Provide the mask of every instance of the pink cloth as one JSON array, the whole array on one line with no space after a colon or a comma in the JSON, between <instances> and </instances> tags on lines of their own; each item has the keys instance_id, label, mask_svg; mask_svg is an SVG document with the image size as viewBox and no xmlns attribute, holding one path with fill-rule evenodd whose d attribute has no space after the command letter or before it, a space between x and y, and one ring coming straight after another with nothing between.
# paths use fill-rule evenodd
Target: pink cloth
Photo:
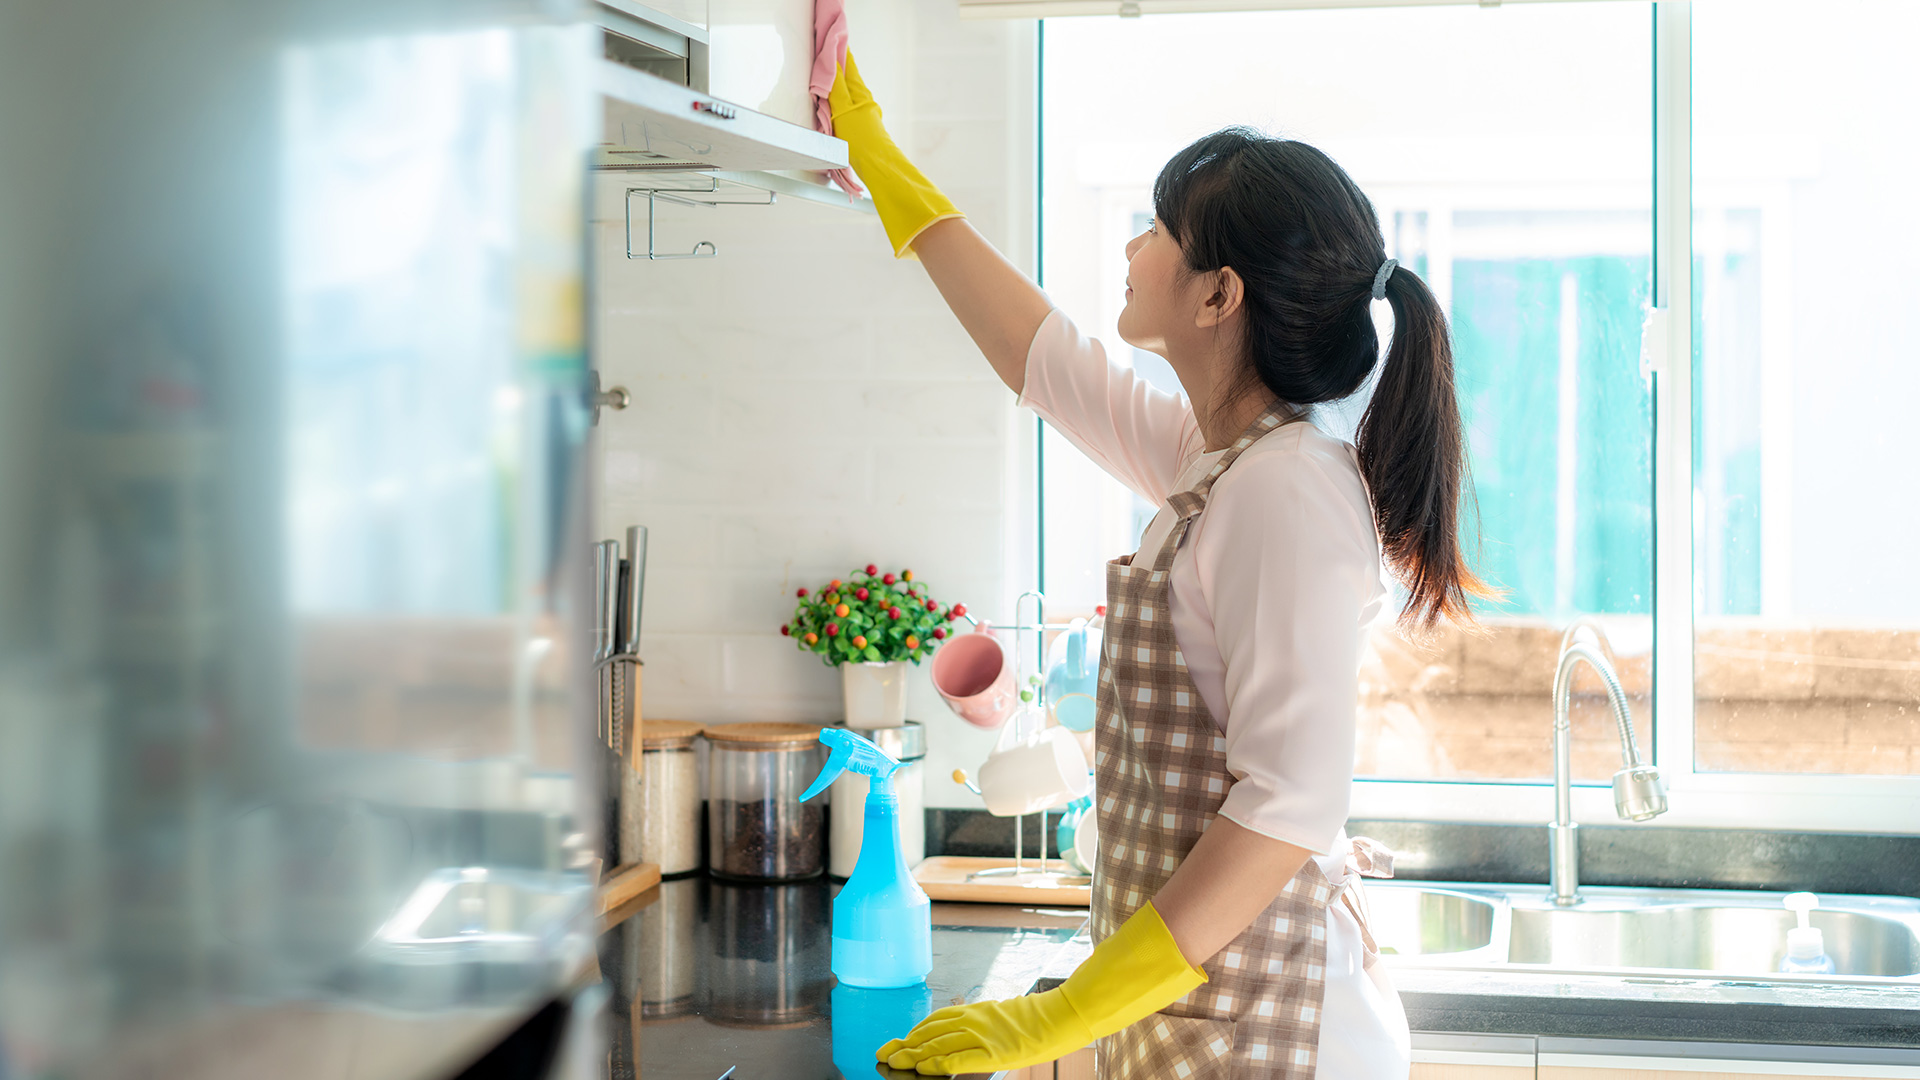
<instances>
[{"instance_id":1,"label":"pink cloth","mask_svg":"<svg viewBox=\"0 0 1920 1080\"><path fill-rule=\"evenodd\" d=\"M833 136L834 130L829 95L840 67L844 66L849 40L844 0L815 0L814 25L814 58L810 76L810 92L814 101L816 131ZM850 200L865 192L850 169L836 169L829 172L834 181L848 193Z\"/></svg>"},{"instance_id":2,"label":"pink cloth","mask_svg":"<svg viewBox=\"0 0 1920 1080\"><path fill-rule=\"evenodd\" d=\"M1337 838L1347 817L1353 773L1359 661L1365 632L1387 599L1369 500L1352 447L1303 422L1281 426L1247 450L1219 480L1175 557L1171 574L1171 615L1175 636L1196 686L1225 738L1228 768L1236 778L1219 812L1247 828L1344 862ZM1103 469L1162 509L1145 530L1140 551L1157 551L1173 524L1164 500L1198 481L1225 451L1208 452L1188 404L1107 361L1104 349L1057 310L1047 317L1030 348L1021 403L1036 410Z\"/></svg>"}]
</instances>

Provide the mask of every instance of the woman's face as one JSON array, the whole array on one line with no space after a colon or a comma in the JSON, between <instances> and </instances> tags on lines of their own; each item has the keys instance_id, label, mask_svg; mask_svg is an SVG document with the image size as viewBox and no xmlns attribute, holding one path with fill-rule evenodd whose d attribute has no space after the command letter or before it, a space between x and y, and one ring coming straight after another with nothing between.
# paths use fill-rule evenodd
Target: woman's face
<instances>
[{"instance_id":1,"label":"woman's face","mask_svg":"<svg viewBox=\"0 0 1920 1080\"><path fill-rule=\"evenodd\" d=\"M1178 245L1160 225L1156 216L1145 231L1129 242L1125 249L1128 260L1126 303L1118 319L1117 330L1122 339L1133 346L1164 356L1167 352L1167 337L1180 334L1179 322L1191 323L1190 313L1186 311L1180 272L1183 255Z\"/></svg>"},{"instance_id":2,"label":"woman's face","mask_svg":"<svg viewBox=\"0 0 1920 1080\"><path fill-rule=\"evenodd\" d=\"M1218 329L1239 310L1241 295L1241 280L1227 267L1218 274L1193 274L1184 272L1184 253L1156 217L1145 231L1128 244L1127 300L1116 326L1123 341L1168 359L1185 383L1188 375L1181 370L1183 355L1219 344Z\"/></svg>"}]
</instances>

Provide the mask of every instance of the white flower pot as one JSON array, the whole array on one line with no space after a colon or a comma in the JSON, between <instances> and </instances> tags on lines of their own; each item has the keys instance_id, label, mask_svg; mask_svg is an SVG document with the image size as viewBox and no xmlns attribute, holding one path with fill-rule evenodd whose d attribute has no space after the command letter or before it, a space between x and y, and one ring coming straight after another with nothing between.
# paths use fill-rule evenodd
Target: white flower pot
<instances>
[{"instance_id":1,"label":"white flower pot","mask_svg":"<svg viewBox=\"0 0 1920 1080\"><path fill-rule=\"evenodd\" d=\"M852 727L896 727L905 724L907 675L907 660L885 662L853 662L841 664L845 722Z\"/></svg>"}]
</instances>

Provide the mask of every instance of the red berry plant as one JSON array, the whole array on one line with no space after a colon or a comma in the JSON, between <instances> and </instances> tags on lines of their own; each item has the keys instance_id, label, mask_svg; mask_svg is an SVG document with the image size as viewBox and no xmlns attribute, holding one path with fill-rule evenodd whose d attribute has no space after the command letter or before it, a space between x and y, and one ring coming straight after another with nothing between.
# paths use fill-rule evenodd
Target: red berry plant
<instances>
[{"instance_id":1,"label":"red berry plant","mask_svg":"<svg viewBox=\"0 0 1920 1080\"><path fill-rule=\"evenodd\" d=\"M854 570L846 580L834 579L818 590L798 589L794 619L781 627L782 634L792 637L800 649L818 654L825 665L832 666L853 662L920 661L950 634L950 623L967 611L963 604L944 605L932 598L924 582L915 581L911 570L883 573L871 563L862 570Z\"/></svg>"}]
</instances>

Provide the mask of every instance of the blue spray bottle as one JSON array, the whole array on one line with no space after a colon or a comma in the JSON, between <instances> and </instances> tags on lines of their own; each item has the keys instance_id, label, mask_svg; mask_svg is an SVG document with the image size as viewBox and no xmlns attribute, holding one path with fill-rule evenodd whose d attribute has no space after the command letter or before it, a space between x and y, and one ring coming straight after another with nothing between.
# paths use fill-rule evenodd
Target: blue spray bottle
<instances>
[{"instance_id":1,"label":"blue spray bottle","mask_svg":"<svg viewBox=\"0 0 1920 1080\"><path fill-rule=\"evenodd\" d=\"M845 770L851 769L869 778L861 850L850 878L833 901L831 970L843 985L876 989L907 987L923 981L932 968L930 899L911 876L900 849L897 800L890 777L902 764L865 738L847 730L829 727L818 738L832 750L829 762L801 798L803 802L820 794Z\"/></svg>"}]
</instances>

